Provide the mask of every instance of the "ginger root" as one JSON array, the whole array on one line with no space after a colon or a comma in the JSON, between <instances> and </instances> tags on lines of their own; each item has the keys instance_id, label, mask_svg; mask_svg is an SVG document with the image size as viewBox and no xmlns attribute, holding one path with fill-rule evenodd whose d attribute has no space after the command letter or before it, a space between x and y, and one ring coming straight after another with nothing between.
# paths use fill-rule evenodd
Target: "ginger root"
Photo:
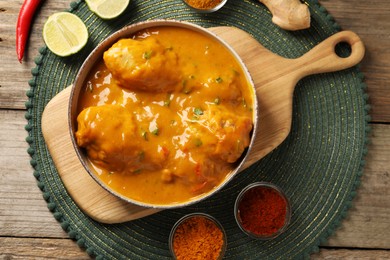
<instances>
[{"instance_id":1,"label":"ginger root","mask_svg":"<svg viewBox=\"0 0 390 260\"><path fill-rule=\"evenodd\" d=\"M310 13L307 5L300 2L300 0L258 0L262 3L269 9L273 16L272 18L272 22L282 28L282 29L294 31L297 30L305 29L310 27Z\"/></svg>"}]
</instances>

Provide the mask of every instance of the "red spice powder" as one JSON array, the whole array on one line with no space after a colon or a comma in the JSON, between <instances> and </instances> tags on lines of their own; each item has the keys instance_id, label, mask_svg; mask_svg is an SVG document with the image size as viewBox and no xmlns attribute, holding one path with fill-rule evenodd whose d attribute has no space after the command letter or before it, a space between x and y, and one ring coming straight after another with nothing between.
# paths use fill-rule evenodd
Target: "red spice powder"
<instances>
[{"instance_id":1,"label":"red spice powder","mask_svg":"<svg viewBox=\"0 0 390 260\"><path fill-rule=\"evenodd\" d=\"M238 207L240 217L242 221L242 227L247 230L257 235L269 236L275 233L284 226L286 220L287 206L287 201L274 189L267 187L254 187L247 191L243 197Z\"/></svg>"}]
</instances>

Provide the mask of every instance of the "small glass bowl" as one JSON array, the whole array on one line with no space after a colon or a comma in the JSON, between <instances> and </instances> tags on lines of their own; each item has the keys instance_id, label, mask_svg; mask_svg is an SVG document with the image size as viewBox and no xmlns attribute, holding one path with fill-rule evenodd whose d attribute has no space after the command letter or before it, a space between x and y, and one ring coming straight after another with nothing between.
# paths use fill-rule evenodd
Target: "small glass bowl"
<instances>
[{"instance_id":1,"label":"small glass bowl","mask_svg":"<svg viewBox=\"0 0 390 260\"><path fill-rule=\"evenodd\" d=\"M225 231L223 227L218 220L213 217L210 215L203 213L193 213L186 215L179 219L173 226L169 236L169 248L172 255L174 259L178 259L175 253L173 243L174 245L174 236L176 231L179 226L185 222L185 221L195 217L199 217L204 218L211 221L212 222L222 231L223 240L223 244L219 255L218 260L222 259L226 251L227 245L227 236Z\"/></svg>"},{"instance_id":2,"label":"small glass bowl","mask_svg":"<svg viewBox=\"0 0 390 260\"><path fill-rule=\"evenodd\" d=\"M269 240L275 238L281 234L285 231L290 222L291 216L291 207L288 199L282 190L277 186L271 183L267 182L257 182L249 185L242 190L237 197L234 208L234 215L237 223L240 229L246 234L250 237L261 240ZM248 230L244 228L241 217L239 207L247 192L253 189L257 189L258 188L266 188L271 189L275 191L285 200L286 204L286 212L284 224L275 232L269 235L265 234L261 235L262 234L257 234Z\"/></svg>"},{"instance_id":3,"label":"small glass bowl","mask_svg":"<svg viewBox=\"0 0 390 260\"><path fill-rule=\"evenodd\" d=\"M212 8L207 9L197 8L191 5L185 0L182 1L187 5L187 6L196 11L202 13L210 13L214 12L218 10L224 6L226 4L227 0L222 0L219 4Z\"/></svg>"}]
</instances>

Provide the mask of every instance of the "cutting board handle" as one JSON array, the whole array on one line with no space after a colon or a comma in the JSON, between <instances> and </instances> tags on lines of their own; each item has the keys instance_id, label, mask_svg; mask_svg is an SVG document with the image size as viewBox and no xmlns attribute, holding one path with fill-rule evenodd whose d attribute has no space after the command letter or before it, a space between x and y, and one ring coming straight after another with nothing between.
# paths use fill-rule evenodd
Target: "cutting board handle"
<instances>
[{"instance_id":1,"label":"cutting board handle","mask_svg":"<svg viewBox=\"0 0 390 260\"><path fill-rule=\"evenodd\" d=\"M359 63L363 58L365 51L364 45L359 37L354 32L348 31L341 31L324 40L302 56L296 59L295 62L300 65L300 78L310 75L320 73L333 72L349 68ZM347 57L340 57L336 52L336 46L341 43L348 43L351 48L351 54Z\"/></svg>"},{"instance_id":2,"label":"cutting board handle","mask_svg":"<svg viewBox=\"0 0 390 260\"><path fill-rule=\"evenodd\" d=\"M243 30L233 27L215 27L210 29L231 46L235 50L247 67L252 77L259 105L259 121L256 138L253 144L252 149L243 167L243 169L258 161L282 143L289 133L291 128L293 95L295 87L298 81L307 76L320 73L333 72L349 68L357 64L362 60L365 51L363 43L357 35L350 31L341 31L329 37L320 43L303 55L297 58L286 58L278 55L272 52L263 46L254 38ZM343 58L338 55L335 50L337 45L337 44L344 42L351 46L351 54L347 57Z\"/></svg>"}]
</instances>

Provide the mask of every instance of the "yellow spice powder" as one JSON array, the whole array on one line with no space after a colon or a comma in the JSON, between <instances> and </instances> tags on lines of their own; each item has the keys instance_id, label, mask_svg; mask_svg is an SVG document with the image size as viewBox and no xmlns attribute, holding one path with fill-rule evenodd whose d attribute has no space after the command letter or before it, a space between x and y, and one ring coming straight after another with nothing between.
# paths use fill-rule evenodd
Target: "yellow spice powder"
<instances>
[{"instance_id":1,"label":"yellow spice powder","mask_svg":"<svg viewBox=\"0 0 390 260\"><path fill-rule=\"evenodd\" d=\"M181 224L176 230L173 241L173 247L177 260L186 260L195 259L204 260L202 259L214 260L219 258L224 243L223 234L219 227L209 219L202 217L192 217Z\"/></svg>"},{"instance_id":2,"label":"yellow spice powder","mask_svg":"<svg viewBox=\"0 0 390 260\"><path fill-rule=\"evenodd\" d=\"M190 5L195 8L202 9L210 9L215 7L223 1L221 0L186 0L186 2Z\"/></svg>"}]
</instances>

